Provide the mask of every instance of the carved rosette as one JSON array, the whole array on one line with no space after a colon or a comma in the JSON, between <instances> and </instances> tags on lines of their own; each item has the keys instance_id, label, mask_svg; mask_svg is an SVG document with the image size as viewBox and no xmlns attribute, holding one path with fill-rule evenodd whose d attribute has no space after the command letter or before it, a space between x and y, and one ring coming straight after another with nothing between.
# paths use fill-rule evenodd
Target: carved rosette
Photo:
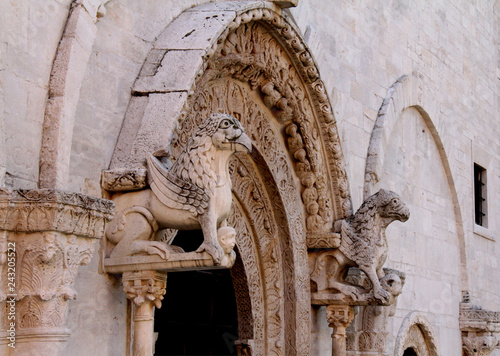
<instances>
[{"instance_id":1,"label":"carved rosette","mask_svg":"<svg viewBox=\"0 0 500 356\"><path fill-rule=\"evenodd\" d=\"M25 190L13 190L2 188L0 192L0 244L7 246L7 251L15 250L15 278L7 279L7 272L14 272L3 263L2 268L2 287L1 301L15 299L17 342L24 346L23 339L37 340L49 345L49 340L59 343L67 339L70 331L66 329L67 301L75 298L77 294L73 287L79 266L88 264L91 260L96 240L103 237L105 226L112 216L114 204L110 201L75 193L47 189ZM58 350L60 346L53 346L49 350ZM2 254L0 262L5 262ZM5 320L2 329L6 328Z\"/></svg>"},{"instance_id":2,"label":"carved rosette","mask_svg":"<svg viewBox=\"0 0 500 356\"><path fill-rule=\"evenodd\" d=\"M151 301L156 308L161 308L163 297L166 292L166 283L167 275L168 274L156 271L136 271L132 272L124 272L122 276L123 289L128 299L132 300L136 306L141 306L146 301Z\"/></svg>"},{"instance_id":3,"label":"carved rosette","mask_svg":"<svg viewBox=\"0 0 500 356\"><path fill-rule=\"evenodd\" d=\"M469 356L486 356L491 354L496 348L500 348L500 312L495 312L484 310L480 307L471 305L468 303L462 303L460 307L460 328L462 332L462 343L464 355Z\"/></svg>"}]
</instances>

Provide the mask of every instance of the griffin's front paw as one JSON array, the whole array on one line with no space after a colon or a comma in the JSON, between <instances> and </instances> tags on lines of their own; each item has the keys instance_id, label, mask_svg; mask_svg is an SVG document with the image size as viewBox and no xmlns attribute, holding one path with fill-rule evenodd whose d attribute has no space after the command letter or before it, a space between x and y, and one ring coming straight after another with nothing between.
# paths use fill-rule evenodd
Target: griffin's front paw
<instances>
[{"instance_id":1,"label":"griffin's front paw","mask_svg":"<svg viewBox=\"0 0 500 356\"><path fill-rule=\"evenodd\" d=\"M162 242L156 241L134 241L132 245L132 254L139 254L144 252L150 255L155 255L153 254L159 255L162 259L167 259L171 252L168 245Z\"/></svg>"},{"instance_id":2,"label":"griffin's front paw","mask_svg":"<svg viewBox=\"0 0 500 356\"><path fill-rule=\"evenodd\" d=\"M205 242L195 251L197 252L201 252L205 251L211 255L214 260L215 265L220 265L224 252L222 248L218 245L213 244L211 243Z\"/></svg>"},{"instance_id":3,"label":"griffin's front paw","mask_svg":"<svg viewBox=\"0 0 500 356\"><path fill-rule=\"evenodd\" d=\"M376 291L375 289L373 294L375 299L376 299L383 303L387 303L390 299L391 298L391 294L385 290L381 288L377 290Z\"/></svg>"}]
</instances>

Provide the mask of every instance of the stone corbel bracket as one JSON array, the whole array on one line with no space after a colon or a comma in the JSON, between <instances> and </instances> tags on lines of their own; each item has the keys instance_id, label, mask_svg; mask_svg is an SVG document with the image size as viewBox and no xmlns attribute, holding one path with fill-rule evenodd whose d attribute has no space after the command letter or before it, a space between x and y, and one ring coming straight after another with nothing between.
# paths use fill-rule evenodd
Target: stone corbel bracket
<instances>
[{"instance_id":1,"label":"stone corbel bracket","mask_svg":"<svg viewBox=\"0 0 500 356\"><path fill-rule=\"evenodd\" d=\"M468 303L461 303L460 308L460 316L459 320L462 333L462 343L464 355L468 356L483 355L490 355L493 350L500 347L500 312L495 312L484 310L480 307L471 305Z\"/></svg>"},{"instance_id":2,"label":"stone corbel bracket","mask_svg":"<svg viewBox=\"0 0 500 356\"><path fill-rule=\"evenodd\" d=\"M96 239L103 238L106 224L112 218L114 207L113 202L81 194L50 189L16 190L0 188L0 245L6 245L8 252L15 251L15 268L6 264L4 256L0 254L0 266L3 293L0 294L0 302L15 299L16 313L17 352L30 354L34 339L42 345L36 354L57 354L62 348L70 333L66 328L67 301L76 298L76 292L73 288L79 266L87 264L91 261ZM7 330L7 319L3 316L2 330ZM6 273L15 271L15 276Z\"/></svg>"}]
</instances>

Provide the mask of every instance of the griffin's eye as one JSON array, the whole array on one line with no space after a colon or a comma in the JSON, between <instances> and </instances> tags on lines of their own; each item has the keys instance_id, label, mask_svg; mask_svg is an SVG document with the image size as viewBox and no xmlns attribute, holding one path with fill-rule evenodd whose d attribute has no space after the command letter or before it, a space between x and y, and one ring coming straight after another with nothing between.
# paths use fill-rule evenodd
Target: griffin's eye
<instances>
[{"instance_id":1,"label":"griffin's eye","mask_svg":"<svg viewBox=\"0 0 500 356\"><path fill-rule=\"evenodd\" d=\"M396 198L392 200L392 202L394 205L398 204L399 200Z\"/></svg>"},{"instance_id":2,"label":"griffin's eye","mask_svg":"<svg viewBox=\"0 0 500 356\"><path fill-rule=\"evenodd\" d=\"M219 124L219 128L224 129L226 129L233 125L231 121L226 119L227 120L224 120Z\"/></svg>"}]
</instances>

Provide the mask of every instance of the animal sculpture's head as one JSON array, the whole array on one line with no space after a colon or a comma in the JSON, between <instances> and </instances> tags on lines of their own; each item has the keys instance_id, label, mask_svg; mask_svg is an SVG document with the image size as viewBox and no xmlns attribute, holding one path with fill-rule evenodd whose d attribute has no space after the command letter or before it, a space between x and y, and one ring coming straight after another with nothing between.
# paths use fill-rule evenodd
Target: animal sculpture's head
<instances>
[{"instance_id":1,"label":"animal sculpture's head","mask_svg":"<svg viewBox=\"0 0 500 356\"><path fill-rule=\"evenodd\" d=\"M233 152L250 152L252 148L252 144L250 138L245 133L243 128L238 120L231 115L219 113L213 113L200 125L195 135L203 136L206 135L211 137L213 145L220 150L229 150Z\"/></svg>"},{"instance_id":2,"label":"animal sculpture's head","mask_svg":"<svg viewBox=\"0 0 500 356\"><path fill-rule=\"evenodd\" d=\"M386 219L388 223L397 220L404 222L408 220L410 216L410 211L402 200L399 195L391 191L381 189L376 195L376 204L378 208L378 211L381 217Z\"/></svg>"}]
</instances>

